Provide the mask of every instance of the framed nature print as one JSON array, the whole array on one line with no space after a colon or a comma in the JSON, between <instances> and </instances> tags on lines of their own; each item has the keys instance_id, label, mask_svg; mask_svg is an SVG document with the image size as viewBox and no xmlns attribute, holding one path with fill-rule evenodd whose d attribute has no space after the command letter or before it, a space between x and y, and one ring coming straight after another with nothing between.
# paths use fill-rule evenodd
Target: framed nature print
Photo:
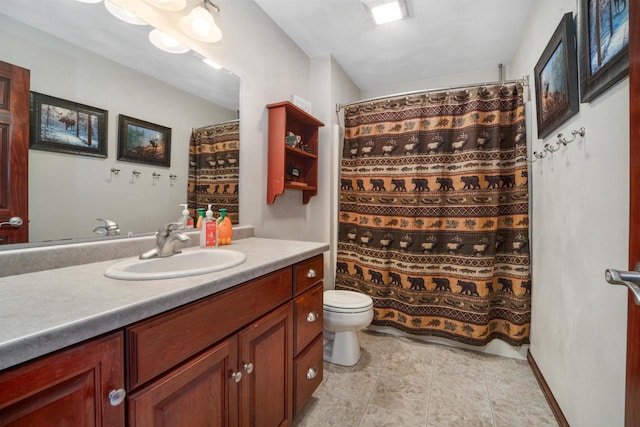
<instances>
[{"instance_id":1,"label":"framed nature print","mask_svg":"<svg viewBox=\"0 0 640 427\"><path fill-rule=\"evenodd\" d=\"M102 109L34 92L30 92L30 149L107 158L107 126L108 112Z\"/></svg>"},{"instance_id":2,"label":"framed nature print","mask_svg":"<svg viewBox=\"0 0 640 427\"><path fill-rule=\"evenodd\" d=\"M544 138L560 125L579 111L579 102L577 68L577 63L572 13L570 12L564 15L534 69L535 80L537 120L538 138Z\"/></svg>"},{"instance_id":3,"label":"framed nature print","mask_svg":"<svg viewBox=\"0 0 640 427\"><path fill-rule=\"evenodd\" d=\"M579 33L578 37L580 61L580 89L582 102L589 102L600 95L628 74L629 15L629 0L580 0Z\"/></svg>"},{"instance_id":4,"label":"framed nature print","mask_svg":"<svg viewBox=\"0 0 640 427\"><path fill-rule=\"evenodd\" d=\"M148 122L123 115L119 115L118 132L118 160L168 167L170 166L170 158L171 128Z\"/></svg>"}]
</instances>

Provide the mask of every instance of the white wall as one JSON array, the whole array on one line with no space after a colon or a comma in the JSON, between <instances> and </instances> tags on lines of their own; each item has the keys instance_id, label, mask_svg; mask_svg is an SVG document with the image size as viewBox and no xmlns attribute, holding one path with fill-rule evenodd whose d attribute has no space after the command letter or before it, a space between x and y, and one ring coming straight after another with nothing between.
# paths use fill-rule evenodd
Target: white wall
<instances>
[{"instance_id":1,"label":"white wall","mask_svg":"<svg viewBox=\"0 0 640 427\"><path fill-rule=\"evenodd\" d=\"M155 231L160 223L178 220L181 211L178 203L186 203L186 190L188 175L188 149L191 129L236 118L236 113L174 88L154 79L25 25L2 15L0 29L0 59L31 70L31 90L52 96L108 110L108 158L100 158L33 150L29 150L29 201L30 241L93 236L92 229L101 224L95 219L100 217L113 219L119 223L122 233ZM170 168L149 166L135 163L117 161L118 114L125 115L169 127L172 131ZM135 169L142 173L133 184L131 171ZM154 185L151 174L155 171L162 176ZM112 175L109 170L113 167L120 169L120 174ZM169 173L177 175L177 181L170 182Z\"/></svg>"},{"instance_id":2,"label":"white wall","mask_svg":"<svg viewBox=\"0 0 640 427\"><path fill-rule=\"evenodd\" d=\"M604 270L609 267L626 269L628 248L629 138L629 86L626 78L591 104L580 104L580 112L553 132L569 136L572 130L585 127L585 137L532 164L529 175L532 188L531 222L533 286L531 352L569 423L573 426L615 426L624 424L624 405L627 293L625 289L607 285L604 279ZM576 17L575 0L536 1L530 13L526 31L510 70L512 76L531 75L531 93L534 94L534 66L565 12L572 11ZM532 150L541 151L544 143L555 145L554 135L542 140L537 138L535 105L530 101L527 106L531 119L528 124Z\"/></svg>"},{"instance_id":3,"label":"white wall","mask_svg":"<svg viewBox=\"0 0 640 427\"><path fill-rule=\"evenodd\" d=\"M310 98L314 104L313 115L326 125L319 130L318 194L312 201L314 207L309 213L309 222L314 225L310 231L309 239L319 241L330 242L330 251L325 254L325 288L334 289L336 252L337 244L337 229L340 157L342 145L342 140L337 132L338 122L338 116L336 112L336 104L357 100L360 96L360 92L350 78L330 55L324 55L311 59L311 81Z\"/></svg>"},{"instance_id":4,"label":"white wall","mask_svg":"<svg viewBox=\"0 0 640 427\"><path fill-rule=\"evenodd\" d=\"M442 76L416 81L391 84L372 89L362 90L362 99L367 99L376 97L396 94L406 92L441 88L459 85L464 85L476 83L491 82L499 80L499 76L498 63L495 68L476 70L470 70L452 75Z\"/></svg>"}]
</instances>

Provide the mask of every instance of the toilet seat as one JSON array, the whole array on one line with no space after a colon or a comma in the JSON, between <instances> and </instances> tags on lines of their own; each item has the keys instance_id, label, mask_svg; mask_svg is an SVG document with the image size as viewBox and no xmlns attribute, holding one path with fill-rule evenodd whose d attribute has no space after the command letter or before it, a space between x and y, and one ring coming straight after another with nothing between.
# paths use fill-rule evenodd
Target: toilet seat
<instances>
[{"instance_id":1,"label":"toilet seat","mask_svg":"<svg viewBox=\"0 0 640 427\"><path fill-rule=\"evenodd\" d=\"M323 309L329 311L339 313L356 313L365 312L371 310L373 306L373 299L367 295L352 291L340 290L328 290L324 292L324 296Z\"/></svg>"}]
</instances>

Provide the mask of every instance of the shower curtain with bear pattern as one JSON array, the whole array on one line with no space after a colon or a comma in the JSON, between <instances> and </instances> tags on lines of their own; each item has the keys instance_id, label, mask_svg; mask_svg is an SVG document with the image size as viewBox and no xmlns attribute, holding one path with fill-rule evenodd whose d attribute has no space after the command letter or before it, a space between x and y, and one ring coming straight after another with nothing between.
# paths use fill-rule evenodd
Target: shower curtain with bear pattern
<instances>
[{"instance_id":1,"label":"shower curtain with bear pattern","mask_svg":"<svg viewBox=\"0 0 640 427\"><path fill-rule=\"evenodd\" d=\"M207 208L207 204L212 204L212 208L215 212L224 207L233 224L238 224L239 204L238 184L239 178L239 121L235 120L219 124L194 129L191 134L189 153L189 172L187 201L193 217L197 218L197 208Z\"/></svg>"},{"instance_id":2,"label":"shower curtain with bear pattern","mask_svg":"<svg viewBox=\"0 0 640 427\"><path fill-rule=\"evenodd\" d=\"M531 285L529 266L528 213L528 188L523 87L517 84L496 85L394 98L345 107L345 131L340 184L340 205L336 288L366 293L374 299L374 325L390 326L408 333L441 337L476 346L484 345L496 337L514 345L528 344L530 324Z\"/></svg>"}]
</instances>

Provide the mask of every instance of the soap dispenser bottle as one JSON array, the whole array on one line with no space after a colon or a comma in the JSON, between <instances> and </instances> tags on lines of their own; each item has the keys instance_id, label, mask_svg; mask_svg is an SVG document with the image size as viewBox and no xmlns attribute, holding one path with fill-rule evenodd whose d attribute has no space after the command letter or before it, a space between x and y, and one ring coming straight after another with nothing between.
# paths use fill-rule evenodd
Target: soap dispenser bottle
<instances>
[{"instance_id":1,"label":"soap dispenser bottle","mask_svg":"<svg viewBox=\"0 0 640 427\"><path fill-rule=\"evenodd\" d=\"M220 213L220 216L217 221L218 235L218 245L230 245L232 240L232 224L229 218L226 213L226 209L219 209Z\"/></svg>"},{"instance_id":2,"label":"soap dispenser bottle","mask_svg":"<svg viewBox=\"0 0 640 427\"><path fill-rule=\"evenodd\" d=\"M198 216L196 224L196 229L201 229L205 216L205 209L203 208L198 208L197 210Z\"/></svg>"},{"instance_id":3,"label":"soap dispenser bottle","mask_svg":"<svg viewBox=\"0 0 640 427\"><path fill-rule=\"evenodd\" d=\"M211 248L217 246L217 222L213 216L213 212L211 209L212 204L208 204L208 208L204 219L202 225L200 237L200 246L204 248Z\"/></svg>"},{"instance_id":4,"label":"soap dispenser bottle","mask_svg":"<svg viewBox=\"0 0 640 427\"><path fill-rule=\"evenodd\" d=\"M188 209L188 204L181 204L179 205L183 207L182 215L179 220L178 222L180 223L180 228L185 229L193 229L194 227L194 223L193 218L189 215L190 213Z\"/></svg>"}]
</instances>

